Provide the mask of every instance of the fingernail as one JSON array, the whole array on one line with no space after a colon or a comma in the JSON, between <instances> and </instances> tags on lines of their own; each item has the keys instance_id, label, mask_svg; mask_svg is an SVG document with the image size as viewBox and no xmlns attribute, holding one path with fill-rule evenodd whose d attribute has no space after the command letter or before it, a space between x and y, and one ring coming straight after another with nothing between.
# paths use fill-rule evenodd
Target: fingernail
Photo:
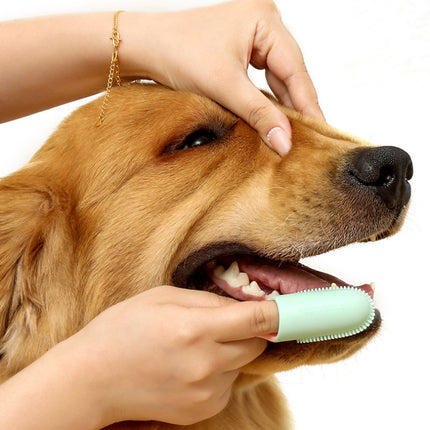
<instances>
[{"instance_id":1,"label":"fingernail","mask_svg":"<svg viewBox=\"0 0 430 430\"><path fill-rule=\"evenodd\" d=\"M256 336L258 337L271 342L275 342L276 336L277 338L277 333L271 333L273 334L262 335Z\"/></svg>"},{"instance_id":2,"label":"fingernail","mask_svg":"<svg viewBox=\"0 0 430 430\"><path fill-rule=\"evenodd\" d=\"M280 127L273 127L267 135L267 140L269 144L279 155L284 156L290 151L292 145L291 140L291 136L285 130Z\"/></svg>"}]
</instances>

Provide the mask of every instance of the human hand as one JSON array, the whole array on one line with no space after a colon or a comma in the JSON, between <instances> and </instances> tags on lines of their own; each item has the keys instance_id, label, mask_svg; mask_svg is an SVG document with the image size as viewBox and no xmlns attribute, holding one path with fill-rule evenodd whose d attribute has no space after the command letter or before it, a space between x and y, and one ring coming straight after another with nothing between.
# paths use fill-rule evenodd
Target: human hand
<instances>
[{"instance_id":1,"label":"human hand","mask_svg":"<svg viewBox=\"0 0 430 430\"><path fill-rule=\"evenodd\" d=\"M209 7L171 13L149 14L121 14L120 30L122 38L121 51L121 73L130 76L145 76L175 89L192 91L213 99L239 116L255 128L263 140L281 155L286 155L291 145L291 126L286 116L254 86L247 76L249 63L260 69L266 69L266 78L271 89L282 103L305 114L323 119L314 87L307 72L300 49L291 35L282 23L279 11L271 0L240 0Z\"/></svg>"},{"instance_id":2,"label":"human hand","mask_svg":"<svg viewBox=\"0 0 430 430\"><path fill-rule=\"evenodd\" d=\"M104 425L123 420L154 420L183 425L189 424L209 418L222 410L228 402L233 384L239 373L239 369L259 356L265 349L267 342L257 336L276 331L278 327L278 312L275 302L240 302L203 291L193 291L164 286L155 288L118 304L103 312L78 333L66 341L68 349L83 351L84 361L82 367L88 371L90 385L88 389L98 408L102 408Z\"/></svg>"}]
</instances>

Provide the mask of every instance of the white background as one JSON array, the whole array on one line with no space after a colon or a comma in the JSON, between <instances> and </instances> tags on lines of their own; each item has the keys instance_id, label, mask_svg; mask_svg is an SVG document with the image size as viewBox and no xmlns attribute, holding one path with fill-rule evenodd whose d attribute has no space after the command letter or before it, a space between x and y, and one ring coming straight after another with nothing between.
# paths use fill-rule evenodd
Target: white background
<instances>
[{"instance_id":1,"label":"white background","mask_svg":"<svg viewBox=\"0 0 430 430\"><path fill-rule=\"evenodd\" d=\"M415 429L429 428L428 419L429 354L427 345L430 334L430 284L427 274L429 233L428 198L429 174L430 74L430 2L426 0L278 0L284 21L302 48L307 65L318 91L321 105L329 123L379 145L393 145L401 147L410 153L414 161L413 198L405 228L395 237L373 244L354 245L307 261L313 267L332 273L349 282L359 284L372 281L376 283L376 302L385 320L378 338L352 358L339 364L303 368L279 375L295 416L297 430L307 430L315 428L337 430L410 428ZM55 128L62 118L80 103L74 103L0 125L0 176L4 176L24 164ZM191 0L149 1L76 0L65 3L53 0L2 2L0 20L55 13L106 10L161 10L185 8L217 2ZM258 87L266 87L263 74L250 72Z\"/></svg>"}]
</instances>

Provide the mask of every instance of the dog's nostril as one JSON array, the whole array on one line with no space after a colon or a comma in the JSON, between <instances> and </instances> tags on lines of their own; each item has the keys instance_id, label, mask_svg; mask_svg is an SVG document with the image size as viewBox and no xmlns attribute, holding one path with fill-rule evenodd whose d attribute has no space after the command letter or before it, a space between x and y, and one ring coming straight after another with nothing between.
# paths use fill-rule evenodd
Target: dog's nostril
<instances>
[{"instance_id":1,"label":"dog's nostril","mask_svg":"<svg viewBox=\"0 0 430 430\"><path fill-rule=\"evenodd\" d=\"M383 166L379 169L374 166L367 163L363 163L358 170L356 169L349 171L351 175L358 179L361 184L369 186L385 186L389 185L394 178L393 167L389 165Z\"/></svg>"},{"instance_id":2,"label":"dog's nostril","mask_svg":"<svg viewBox=\"0 0 430 430\"><path fill-rule=\"evenodd\" d=\"M412 162L410 156L404 151L396 147L386 146L387 147L368 148L361 150L354 155L349 173L360 185L365 186L370 189L384 201L388 208L392 209L402 207L409 201L410 195L410 186L408 180L412 178L413 170Z\"/></svg>"},{"instance_id":3,"label":"dog's nostril","mask_svg":"<svg viewBox=\"0 0 430 430\"><path fill-rule=\"evenodd\" d=\"M379 181L381 186L387 186L394 180L394 176L392 166L384 166L381 170L380 178Z\"/></svg>"}]
</instances>

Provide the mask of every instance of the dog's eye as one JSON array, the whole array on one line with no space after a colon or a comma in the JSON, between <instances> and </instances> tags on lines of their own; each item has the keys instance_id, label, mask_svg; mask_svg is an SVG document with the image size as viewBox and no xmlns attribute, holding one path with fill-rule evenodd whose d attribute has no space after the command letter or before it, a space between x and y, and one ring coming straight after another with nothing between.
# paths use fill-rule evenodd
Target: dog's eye
<instances>
[{"instance_id":1,"label":"dog's eye","mask_svg":"<svg viewBox=\"0 0 430 430\"><path fill-rule=\"evenodd\" d=\"M217 139L217 135L213 131L209 129L200 129L185 137L181 144L176 147L175 150L181 150L193 148L205 145L214 141Z\"/></svg>"}]
</instances>

